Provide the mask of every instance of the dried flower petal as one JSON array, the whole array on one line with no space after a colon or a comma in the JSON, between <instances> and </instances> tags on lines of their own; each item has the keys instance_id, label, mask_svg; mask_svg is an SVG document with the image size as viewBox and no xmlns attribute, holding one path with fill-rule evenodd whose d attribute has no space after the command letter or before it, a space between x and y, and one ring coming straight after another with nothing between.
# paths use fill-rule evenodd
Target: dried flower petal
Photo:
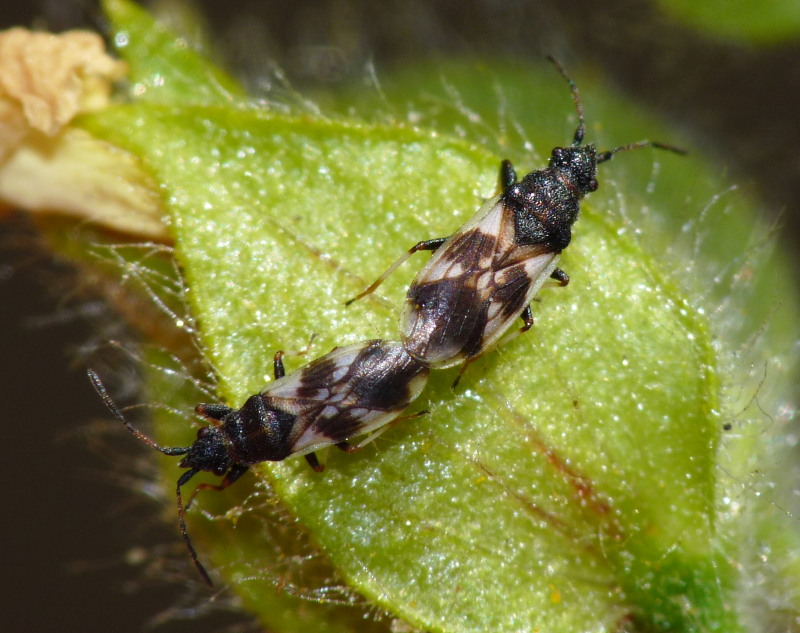
<instances>
[{"instance_id":1,"label":"dried flower petal","mask_svg":"<svg viewBox=\"0 0 800 633\"><path fill-rule=\"evenodd\" d=\"M73 31L59 35L33 32L20 27L0 33L0 157L12 150L32 128L50 136L56 135L77 113L100 109L108 103L112 82L121 78L127 69L124 63L114 59L106 53L102 38L93 32Z\"/></svg>"},{"instance_id":2,"label":"dried flower petal","mask_svg":"<svg viewBox=\"0 0 800 633\"><path fill-rule=\"evenodd\" d=\"M109 105L113 82L123 77L128 65L107 54L102 37L92 32L73 31L57 35L16 28L0 33L0 199L30 211L72 214L123 232L160 240L169 239L162 221L162 208L156 186L142 169L135 157L68 125L77 114L101 110Z\"/></svg>"}]
</instances>

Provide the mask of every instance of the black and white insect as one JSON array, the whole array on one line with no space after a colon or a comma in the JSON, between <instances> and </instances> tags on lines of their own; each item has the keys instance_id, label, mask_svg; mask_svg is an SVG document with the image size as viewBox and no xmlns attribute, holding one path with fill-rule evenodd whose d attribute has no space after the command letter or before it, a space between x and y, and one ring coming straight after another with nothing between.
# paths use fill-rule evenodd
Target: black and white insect
<instances>
[{"instance_id":1,"label":"black and white insect","mask_svg":"<svg viewBox=\"0 0 800 633\"><path fill-rule=\"evenodd\" d=\"M436 251L409 286L401 319L402 342L411 356L428 367L440 369L464 363L459 376L474 358L529 329L533 323L530 303L549 277L566 286L569 276L557 266L560 253L570 244L572 227L578 216L581 199L598 188L597 165L609 161L617 152L650 146L679 153L684 151L660 143L642 141L599 152L593 144L583 144L585 133L583 110L576 85L557 61L549 58L569 84L578 117L578 123L571 146L553 148L547 168L533 171L519 181L510 160L503 160L500 167L501 193L484 204L471 219L449 237L431 239L417 243L402 256L367 289L349 301L347 305L373 292L382 282L414 253L424 250ZM519 316L523 321L522 329L501 338Z\"/></svg>"},{"instance_id":2,"label":"black and white insect","mask_svg":"<svg viewBox=\"0 0 800 633\"><path fill-rule=\"evenodd\" d=\"M89 369L88 375L94 387L111 413L140 440L167 455L184 456L179 465L187 470L178 479L176 492L180 530L194 562L205 581L212 586L209 575L199 561L188 535L184 512L198 491L204 489L223 490L240 478L251 466L266 461L279 461L294 455L304 455L310 466L317 472L324 470L314 451L333 445L347 452L355 451L374 439L392 423L400 421L398 417L406 407L418 397L427 382L428 368L411 358L399 341L372 340L338 348L285 376L282 351L274 355L274 373L276 380L261 392L248 398L240 409L236 409L220 404L198 404L194 410L212 423L197 431L197 439L189 447L163 447L131 425L113 402L97 374ZM195 474L206 470L224 477L218 485L200 483L184 507L181 489ZM351 444L350 439L367 435L359 444ZM425 411L404 417L416 417Z\"/></svg>"}]
</instances>

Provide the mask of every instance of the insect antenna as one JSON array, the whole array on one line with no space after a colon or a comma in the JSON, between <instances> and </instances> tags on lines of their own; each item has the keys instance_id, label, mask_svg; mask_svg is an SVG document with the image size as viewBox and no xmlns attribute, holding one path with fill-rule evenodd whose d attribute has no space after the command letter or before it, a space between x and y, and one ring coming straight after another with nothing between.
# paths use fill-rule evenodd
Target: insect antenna
<instances>
[{"instance_id":1,"label":"insect antenna","mask_svg":"<svg viewBox=\"0 0 800 633\"><path fill-rule=\"evenodd\" d=\"M151 438L134 427L127 421L111 398L99 377L93 370L89 369L87 374L94 388L111 414L123 424L133 435L146 444L165 454L173 456L187 454L191 447L161 447Z\"/></svg>"},{"instance_id":2,"label":"insect antenna","mask_svg":"<svg viewBox=\"0 0 800 633\"><path fill-rule=\"evenodd\" d=\"M621 146L608 151L601 152L597 156L596 162L599 164L610 160L618 152L632 150L645 147L651 147L668 151L681 155L685 155L688 153L686 150L670 145L657 142L653 142L645 140Z\"/></svg>"},{"instance_id":3,"label":"insect antenna","mask_svg":"<svg viewBox=\"0 0 800 633\"><path fill-rule=\"evenodd\" d=\"M111 398L96 372L89 368L87 374L94 388L111 414L122 423L133 435L146 444L167 455L174 456L187 454L191 447L163 447L159 445L151 438L134 427L127 421ZM179 528L193 561L201 576L208 585L214 587L208 573L200 562L190 539L185 519L185 508L182 500L181 489L200 470L195 468L184 472L177 481L176 492L176 497L178 513Z\"/></svg>"},{"instance_id":4,"label":"insect antenna","mask_svg":"<svg viewBox=\"0 0 800 633\"><path fill-rule=\"evenodd\" d=\"M583 142L585 134L585 127L583 110L577 86L573 79L569 76L559 61L552 56L548 55L547 60L551 62L569 84L579 120L579 124L576 130L573 140L572 146L579 146ZM674 146L657 142L653 142L645 140L618 147L611 150L598 153L596 162L599 164L610 160L617 152L637 149L643 147L651 147L669 151L681 155L686 155L687 151Z\"/></svg>"},{"instance_id":5,"label":"insect antenna","mask_svg":"<svg viewBox=\"0 0 800 633\"><path fill-rule=\"evenodd\" d=\"M567 73L559 61L549 54L546 59L552 63L568 83L571 90L579 121L578 127L575 132L572 145L575 146L580 146L584 140L585 132L585 127L583 110L577 86L573 79Z\"/></svg>"}]
</instances>

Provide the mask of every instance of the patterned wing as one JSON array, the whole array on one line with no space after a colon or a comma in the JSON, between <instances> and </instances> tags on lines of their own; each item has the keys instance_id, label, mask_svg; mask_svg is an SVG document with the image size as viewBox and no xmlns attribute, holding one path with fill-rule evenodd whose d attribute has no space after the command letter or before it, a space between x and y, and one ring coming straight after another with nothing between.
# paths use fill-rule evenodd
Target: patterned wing
<instances>
[{"instance_id":1,"label":"patterned wing","mask_svg":"<svg viewBox=\"0 0 800 633\"><path fill-rule=\"evenodd\" d=\"M292 434L292 454L306 453L371 431L389 422L402 412L421 392L427 379L427 369L412 359L399 342L374 340L338 348L274 383L264 393L272 406L297 415L297 422Z\"/></svg>"},{"instance_id":2,"label":"patterned wing","mask_svg":"<svg viewBox=\"0 0 800 633\"><path fill-rule=\"evenodd\" d=\"M518 245L516 241L514 211L496 197L469 223L451 237L437 250L409 288L401 324L404 345L414 358L434 368L446 368L482 353L500 337L520 314L555 267L557 256L545 245Z\"/></svg>"}]
</instances>

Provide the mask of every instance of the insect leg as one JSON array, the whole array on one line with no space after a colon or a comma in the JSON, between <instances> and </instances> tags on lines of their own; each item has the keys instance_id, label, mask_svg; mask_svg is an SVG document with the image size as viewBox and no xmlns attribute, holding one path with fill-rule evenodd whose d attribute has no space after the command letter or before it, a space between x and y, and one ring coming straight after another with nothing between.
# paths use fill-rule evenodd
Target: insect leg
<instances>
[{"instance_id":1,"label":"insect leg","mask_svg":"<svg viewBox=\"0 0 800 633\"><path fill-rule=\"evenodd\" d=\"M550 277L558 282L561 287L568 285L570 278L564 271L559 268L555 268L551 274Z\"/></svg>"},{"instance_id":2,"label":"insect leg","mask_svg":"<svg viewBox=\"0 0 800 633\"><path fill-rule=\"evenodd\" d=\"M318 333L313 333L310 338L306 346L301 351L288 351L280 350L276 351L273 361L274 371L274 377L276 380L285 376L285 369L283 363L283 356L302 356L307 353Z\"/></svg>"},{"instance_id":3,"label":"insect leg","mask_svg":"<svg viewBox=\"0 0 800 633\"><path fill-rule=\"evenodd\" d=\"M222 421L226 415L227 415L234 410L229 407L221 404L204 404L203 403L196 405L195 412L199 415L208 419Z\"/></svg>"},{"instance_id":4,"label":"insect leg","mask_svg":"<svg viewBox=\"0 0 800 633\"><path fill-rule=\"evenodd\" d=\"M241 477L248 470L248 466L237 464L232 467L225 476L223 480L218 485L206 483L200 483L195 489L189 498L185 505L185 509L189 509L194 499L199 491L209 489L219 491L221 491L228 487Z\"/></svg>"},{"instance_id":5,"label":"insect leg","mask_svg":"<svg viewBox=\"0 0 800 633\"><path fill-rule=\"evenodd\" d=\"M357 445L350 444L347 440L345 440L335 444L336 447L341 450L348 453L352 453L360 450L361 446Z\"/></svg>"},{"instance_id":6,"label":"insect leg","mask_svg":"<svg viewBox=\"0 0 800 633\"><path fill-rule=\"evenodd\" d=\"M277 380L285 376L285 370L282 358L284 354L283 350L279 350L275 352L273 364L274 366L274 378Z\"/></svg>"},{"instance_id":7,"label":"insect leg","mask_svg":"<svg viewBox=\"0 0 800 633\"><path fill-rule=\"evenodd\" d=\"M491 346L492 348L501 346L512 340L518 336L528 331L533 326L534 322L530 303L524 309L520 316L523 321L523 326L517 330L507 335ZM476 356L466 360L461 367L459 372L451 388L455 390L469 365L478 357ZM489 350L483 350L484 352Z\"/></svg>"},{"instance_id":8,"label":"insect leg","mask_svg":"<svg viewBox=\"0 0 800 633\"><path fill-rule=\"evenodd\" d=\"M512 332L504 337L498 342L496 343L496 347L502 346L531 329L534 323L530 304L528 304L520 315L523 321L523 326L517 330ZM459 375L459 380L466 367L466 362ZM471 362L471 358L467 363Z\"/></svg>"},{"instance_id":9,"label":"insect leg","mask_svg":"<svg viewBox=\"0 0 800 633\"><path fill-rule=\"evenodd\" d=\"M345 306L349 306L354 302L373 292L398 268L412 255L419 251L426 250L433 251L440 247L448 238L445 237L441 238L436 238L419 242L415 245L399 258L374 282L365 290L354 297L345 302Z\"/></svg>"},{"instance_id":10,"label":"insect leg","mask_svg":"<svg viewBox=\"0 0 800 633\"><path fill-rule=\"evenodd\" d=\"M473 357L466 360L462 365L458 374L451 387L452 391L456 389L463 375L469 366L477 357Z\"/></svg>"},{"instance_id":11,"label":"insect leg","mask_svg":"<svg viewBox=\"0 0 800 633\"><path fill-rule=\"evenodd\" d=\"M519 330L518 334L524 333L531 328L534 322L533 318L530 304L528 304L522 312L521 317L524 323L523 327Z\"/></svg>"},{"instance_id":12,"label":"insect leg","mask_svg":"<svg viewBox=\"0 0 800 633\"><path fill-rule=\"evenodd\" d=\"M319 473L323 472L324 468L324 464L320 464L319 460L314 452L312 452L305 455L304 456L306 460L311 467L315 472Z\"/></svg>"},{"instance_id":13,"label":"insect leg","mask_svg":"<svg viewBox=\"0 0 800 633\"><path fill-rule=\"evenodd\" d=\"M517 184L517 174L510 160L505 160L501 161L499 181L501 189L504 194L514 185Z\"/></svg>"}]
</instances>

